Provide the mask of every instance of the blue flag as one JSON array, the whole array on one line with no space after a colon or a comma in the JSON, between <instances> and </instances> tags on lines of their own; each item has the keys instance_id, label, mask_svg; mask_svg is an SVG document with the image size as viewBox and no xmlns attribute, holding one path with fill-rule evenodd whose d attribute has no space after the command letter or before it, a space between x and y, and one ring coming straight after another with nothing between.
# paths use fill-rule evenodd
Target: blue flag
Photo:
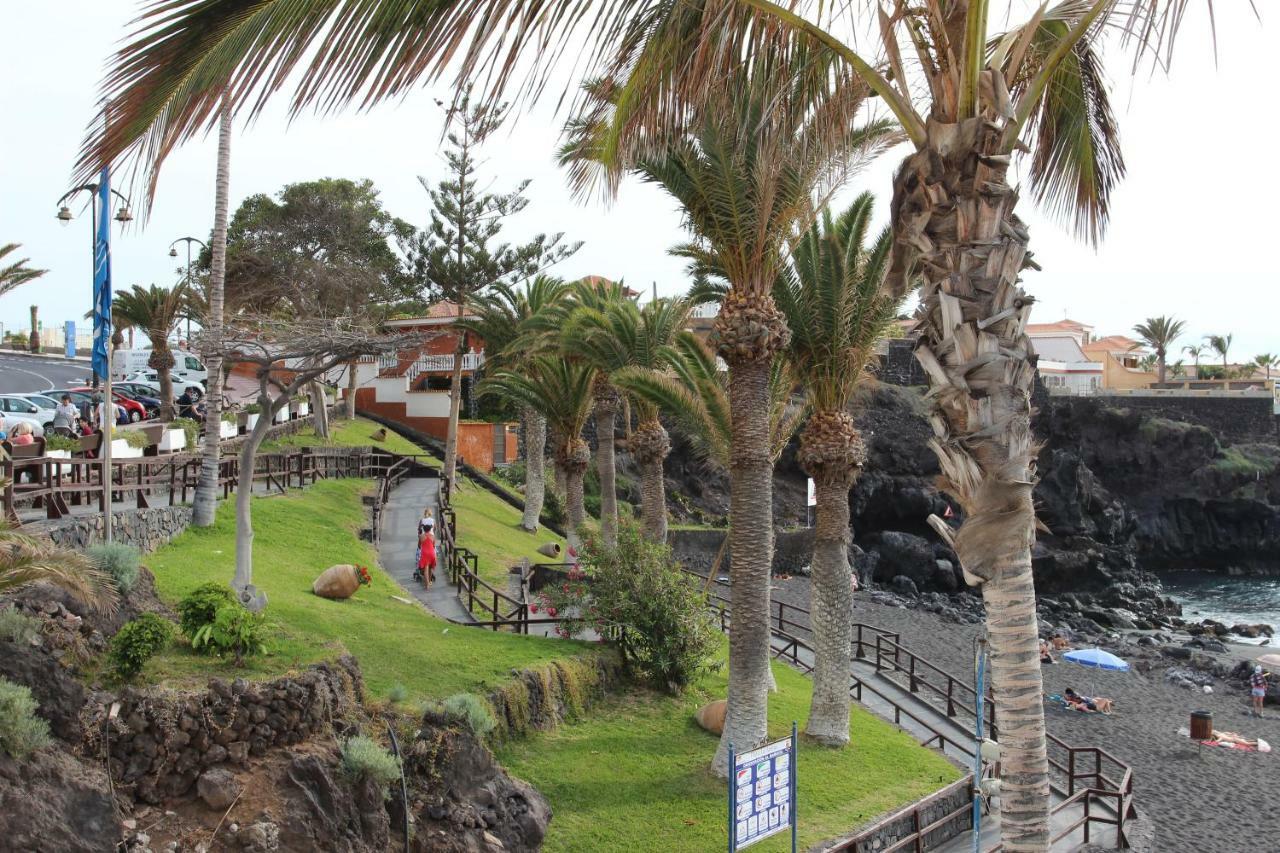
<instances>
[{"instance_id":1,"label":"blue flag","mask_svg":"<svg viewBox=\"0 0 1280 853\"><path fill-rule=\"evenodd\" d=\"M93 289L93 306L94 330L92 356L92 368L95 375L104 380L110 375L110 341L112 334L111 311L112 295L110 265L110 247L109 242L111 215L110 207L109 168L104 166L101 171L96 202L99 206L99 211L95 241Z\"/></svg>"}]
</instances>

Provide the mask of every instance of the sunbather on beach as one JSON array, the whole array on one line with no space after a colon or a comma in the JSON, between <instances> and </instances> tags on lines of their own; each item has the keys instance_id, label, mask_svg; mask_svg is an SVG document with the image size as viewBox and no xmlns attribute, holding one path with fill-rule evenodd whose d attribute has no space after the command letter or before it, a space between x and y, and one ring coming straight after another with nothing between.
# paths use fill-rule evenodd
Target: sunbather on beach
<instances>
[{"instance_id":1,"label":"sunbather on beach","mask_svg":"<svg viewBox=\"0 0 1280 853\"><path fill-rule=\"evenodd\" d=\"M1211 740L1221 743L1227 743L1254 748L1258 746L1258 740L1250 740L1237 733L1226 731L1213 730Z\"/></svg>"},{"instance_id":2,"label":"sunbather on beach","mask_svg":"<svg viewBox=\"0 0 1280 853\"><path fill-rule=\"evenodd\" d=\"M1055 662L1049 642L1045 640L1041 640L1039 646L1040 663L1045 664L1053 664Z\"/></svg>"}]
</instances>

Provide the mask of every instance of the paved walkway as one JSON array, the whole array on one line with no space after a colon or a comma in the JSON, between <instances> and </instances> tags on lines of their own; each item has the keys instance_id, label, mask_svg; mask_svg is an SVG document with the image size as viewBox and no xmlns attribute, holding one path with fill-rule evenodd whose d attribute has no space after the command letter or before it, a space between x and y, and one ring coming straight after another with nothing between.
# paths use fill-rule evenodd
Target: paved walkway
<instances>
[{"instance_id":1,"label":"paved walkway","mask_svg":"<svg viewBox=\"0 0 1280 853\"><path fill-rule=\"evenodd\" d=\"M379 561L384 570L406 590L435 614L451 621L467 623L476 621L458 600L458 587L450 585L448 575L443 566L438 566L435 580L429 590L413 578L416 547L417 525L424 508L430 506L438 519L438 479L433 477L410 477L392 491L382 514L379 544Z\"/></svg>"}]
</instances>

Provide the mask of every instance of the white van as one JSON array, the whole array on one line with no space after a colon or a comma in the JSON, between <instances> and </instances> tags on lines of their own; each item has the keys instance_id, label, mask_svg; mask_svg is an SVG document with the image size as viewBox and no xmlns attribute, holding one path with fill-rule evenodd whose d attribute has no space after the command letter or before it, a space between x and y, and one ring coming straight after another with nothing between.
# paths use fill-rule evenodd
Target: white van
<instances>
[{"instance_id":1,"label":"white van","mask_svg":"<svg viewBox=\"0 0 1280 853\"><path fill-rule=\"evenodd\" d=\"M122 380L137 373L150 371L148 364L152 351L140 349L123 349L113 352L112 374L114 379ZM172 377L191 383L207 384L207 370L198 357L186 350L172 350L175 363L171 371Z\"/></svg>"}]
</instances>

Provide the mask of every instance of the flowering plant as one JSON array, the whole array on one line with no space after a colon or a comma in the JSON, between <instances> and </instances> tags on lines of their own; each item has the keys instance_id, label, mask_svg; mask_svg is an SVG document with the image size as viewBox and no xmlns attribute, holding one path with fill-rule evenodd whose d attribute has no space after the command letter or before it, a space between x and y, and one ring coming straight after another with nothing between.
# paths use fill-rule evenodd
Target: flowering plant
<instances>
[{"instance_id":1,"label":"flowering plant","mask_svg":"<svg viewBox=\"0 0 1280 853\"><path fill-rule=\"evenodd\" d=\"M549 584L541 590L529 607L531 615L542 613L548 617L561 619L553 628L556 635L565 639L573 638L587 626L582 614L588 609L590 596L585 580L587 575L575 561L569 568L562 582Z\"/></svg>"},{"instance_id":2,"label":"flowering plant","mask_svg":"<svg viewBox=\"0 0 1280 853\"><path fill-rule=\"evenodd\" d=\"M355 567L360 585L371 585L371 576L367 567L363 565L356 565Z\"/></svg>"}]
</instances>

